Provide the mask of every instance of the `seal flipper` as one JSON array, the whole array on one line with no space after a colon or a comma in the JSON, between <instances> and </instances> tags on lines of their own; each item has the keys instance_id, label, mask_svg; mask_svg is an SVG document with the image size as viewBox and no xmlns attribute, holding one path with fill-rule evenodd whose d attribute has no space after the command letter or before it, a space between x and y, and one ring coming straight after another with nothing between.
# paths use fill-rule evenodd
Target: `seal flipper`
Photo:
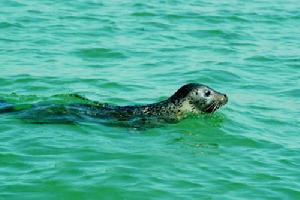
<instances>
[{"instance_id":1,"label":"seal flipper","mask_svg":"<svg viewBox=\"0 0 300 200\"><path fill-rule=\"evenodd\" d=\"M0 113L4 113L11 112L15 111L14 106L6 102L2 101L0 101Z\"/></svg>"}]
</instances>

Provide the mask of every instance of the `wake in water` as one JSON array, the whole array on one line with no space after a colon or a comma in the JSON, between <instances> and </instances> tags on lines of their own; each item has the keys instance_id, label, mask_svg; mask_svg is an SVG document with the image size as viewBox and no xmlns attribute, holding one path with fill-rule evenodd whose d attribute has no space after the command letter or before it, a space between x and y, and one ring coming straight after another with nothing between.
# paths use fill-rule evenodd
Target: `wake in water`
<instances>
[{"instance_id":1,"label":"wake in water","mask_svg":"<svg viewBox=\"0 0 300 200\"><path fill-rule=\"evenodd\" d=\"M14 110L13 106L12 105L7 103L3 101L0 101L0 113L11 112Z\"/></svg>"}]
</instances>

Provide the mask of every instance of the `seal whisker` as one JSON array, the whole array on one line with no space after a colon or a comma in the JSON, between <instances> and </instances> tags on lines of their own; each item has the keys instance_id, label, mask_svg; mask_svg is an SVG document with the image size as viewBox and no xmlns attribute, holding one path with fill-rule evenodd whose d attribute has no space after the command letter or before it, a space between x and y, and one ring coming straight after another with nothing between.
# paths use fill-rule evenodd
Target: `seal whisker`
<instances>
[{"instance_id":1,"label":"seal whisker","mask_svg":"<svg viewBox=\"0 0 300 200\"><path fill-rule=\"evenodd\" d=\"M217 108L217 104L215 104L213 109L213 113Z\"/></svg>"},{"instance_id":2,"label":"seal whisker","mask_svg":"<svg viewBox=\"0 0 300 200\"><path fill-rule=\"evenodd\" d=\"M214 111L216 104L215 102L211 102L213 103L208 106L210 107L207 107L205 111L208 112L214 112Z\"/></svg>"},{"instance_id":3,"label":"seal whisker","mask_svg":"<svg viewBox=\"0 0 300 200\"><path fill-rule=\"evenodd\" d=\"M212 108L213 104L211 104L204 110L207 112Z\"/></svg>"}]
</instances>

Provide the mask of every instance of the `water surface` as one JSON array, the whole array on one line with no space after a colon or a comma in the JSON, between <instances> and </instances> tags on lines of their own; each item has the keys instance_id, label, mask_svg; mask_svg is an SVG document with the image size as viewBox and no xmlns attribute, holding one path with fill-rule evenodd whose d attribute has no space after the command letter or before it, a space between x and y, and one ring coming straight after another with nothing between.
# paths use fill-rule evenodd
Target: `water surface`
<instances>
[{"instance_id":1,"label":"water surface","mask_svg":"<svg viewBox=\"0 0 300 200\"><path fill-rule=\"evenodd\" d=\"M144 130L107 126L95 123L63 124L31 124L15 118L10 114L1 114L0 122L0 199L187 199L300 199L300 124L300 89L300 11L300 4L298 0L253 1L249 2L232 0L222 1L195 0L155 1L140 2L136 1L60 0L27 1L8 0L0 2L0 98L16 104L31 104L50 100L52 95L60 94L77 93L93 100L122 105L152 103L166 98L182 85L189 82L203 83L229 95L229 103L216 114L186 119L179 123Z\"/></svg>"}]
</instances>

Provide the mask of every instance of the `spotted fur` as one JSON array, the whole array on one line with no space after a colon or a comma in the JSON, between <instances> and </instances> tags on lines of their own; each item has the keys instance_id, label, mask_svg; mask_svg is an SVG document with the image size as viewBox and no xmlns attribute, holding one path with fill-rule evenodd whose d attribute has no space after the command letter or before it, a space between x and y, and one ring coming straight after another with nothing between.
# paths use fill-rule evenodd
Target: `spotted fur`
<instances>
[{"instance_id":1,"label":"spotted fur","mask_svg":"<svg viewBox=\"0 0 300 200\"><path fill-rule=\"evenodd\" d=\"M143 119L152 118L157 118L166 121L177 121L185 117L189 114L210 113L216 111L218 108L227 103L228 99L226 95L218 92L204 85L195 83L191 83L183 86L174 93L171 97L166 100L157 103L145 105L137 106L112 106L108 105L103 107L95 111L99 116L113 116L117 118L122 120L126 120L138 117ZM204 97L204 92L209 90L211 93L211 97Z\"/></svg>"}]
</instances>

